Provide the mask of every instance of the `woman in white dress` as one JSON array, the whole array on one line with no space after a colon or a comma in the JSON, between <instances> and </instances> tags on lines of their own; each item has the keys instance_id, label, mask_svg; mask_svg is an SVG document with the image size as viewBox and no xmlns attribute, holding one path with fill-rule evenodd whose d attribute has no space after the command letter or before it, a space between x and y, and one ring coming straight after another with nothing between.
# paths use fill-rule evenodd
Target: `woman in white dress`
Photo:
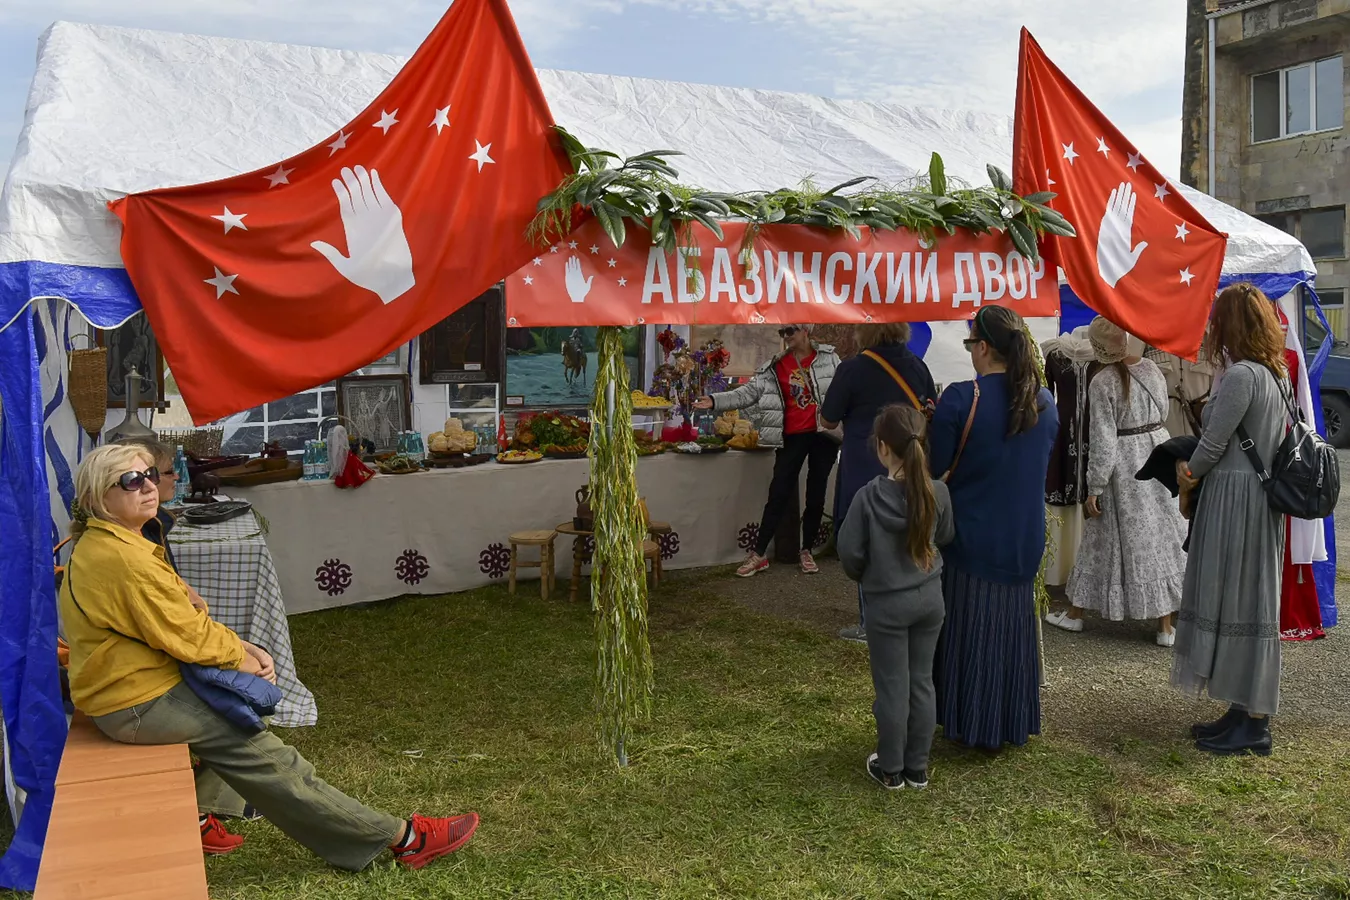
<instances>
[{"instance_id":1,"label":"woman in white dress","mask_svg":"<svg viewBox=\"0 0 1350 900\"><path fill-rule=\"evenodd\" d=\"M1072 608L1046 617L1050 625L1074 632L1082 631L1084 611L1091 610L1112 621L1156 619L1158 644L1169 648L1174 642L1173 616L1180 607L1186 562L1183 546L1186 529L1178 504L1160 482L1135 479L1155 447L1169 438L1164 423L1169 411L1166 381L1154 362L1129 354L1125 332L1100 316L1090 326L1089 337L1102 368L1093 379L1089 392L1091 453L1088 462L1088 497L1084 504L1085 526L1081 547L1066 590Z\"/></svg>"}]
</instances>

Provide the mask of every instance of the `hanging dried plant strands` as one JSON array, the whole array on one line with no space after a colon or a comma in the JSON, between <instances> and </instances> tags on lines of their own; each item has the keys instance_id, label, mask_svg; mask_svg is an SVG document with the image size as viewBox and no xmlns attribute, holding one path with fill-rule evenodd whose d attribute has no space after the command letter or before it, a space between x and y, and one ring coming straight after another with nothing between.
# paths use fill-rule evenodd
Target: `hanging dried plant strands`
<instances>
[{"instance_id":1,"label":"hanging dried plant strands","mask_svg":"<svg viewBox=\"0 0 1350 900\"><path fill-rule=\"evenodd\" d=\"M646 575L643 548L646 532L639 501L636 473L637 450L631 425L632 405L628 370L620 328L604 326L598 330L598 371L596 376L590 442L591 468L591 505L595 517L592 598L597 643L596 702L602 744L614 752L620 765L627 765L626 747L634 725L650 716L653 681L653 666L648 636Z\"/></svg>"}]
</instances>

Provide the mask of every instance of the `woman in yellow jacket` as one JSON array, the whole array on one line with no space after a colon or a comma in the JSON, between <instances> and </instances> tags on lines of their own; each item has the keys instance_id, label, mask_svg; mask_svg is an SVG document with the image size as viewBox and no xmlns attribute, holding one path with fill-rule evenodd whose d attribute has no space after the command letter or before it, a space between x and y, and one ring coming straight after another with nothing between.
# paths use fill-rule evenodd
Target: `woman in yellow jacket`
<instances>
[{"instance_id":1,"label":"woman in yellow jacket","mask_svg":"<svg viewBox=\"0 0 1350 900\"><path fill-rule=\"evenodd\" d=\"M362 869L388 848L402 865L417 869L467 843L478 825L477 813L438 819L414 815L408 821L368 808L324 782L302 756L269 731L248 735L215 712L181 680L179 663L236 669L274 679L268 656L192 605L188 588L164 559L164 549L143 537L140 530L157 512L159 473L142 447L110 445L96 449L83 460L75 481L79 513L71 530L77 540L60 591L60 610L70 648L71 700L109 737L120 742L147 744L186 743L198 758L278 828L335 866L353 871ZM209 816L202 829L220 827Z\"/></svg>"}]
</instances>

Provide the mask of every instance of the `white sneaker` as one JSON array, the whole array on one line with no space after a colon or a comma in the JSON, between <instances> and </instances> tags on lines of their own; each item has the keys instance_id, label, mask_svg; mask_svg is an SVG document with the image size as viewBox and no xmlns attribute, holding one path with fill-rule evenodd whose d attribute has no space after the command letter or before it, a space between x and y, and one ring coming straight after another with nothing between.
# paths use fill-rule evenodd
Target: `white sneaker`
<instances>
[{"instance_id":1,"label":"white sneaker","mask_svg":"<svg viewBox=\"0 0 1350 900\"><path fill-rule=\"evenodd\" d=\"M1070 618L1067 610L1056 613L1050 613L1045 616L1045 622L1053 626L1069 632L1077 633L1082 632L1084 627L1082 619Z\"/></svg>"},{"instance_id":2,"label":"white sneaker","mask_svg":"<svg viewBox=\"0 0 1350 900\"><path fill-rule=\"evenodd\" d=\"M1164 632L1160 631L1156 633L1156 642L1158 646L1168 648L1173 647L1175 642L1175 630L1168 632Z\"/></svg>"}]
</instances>

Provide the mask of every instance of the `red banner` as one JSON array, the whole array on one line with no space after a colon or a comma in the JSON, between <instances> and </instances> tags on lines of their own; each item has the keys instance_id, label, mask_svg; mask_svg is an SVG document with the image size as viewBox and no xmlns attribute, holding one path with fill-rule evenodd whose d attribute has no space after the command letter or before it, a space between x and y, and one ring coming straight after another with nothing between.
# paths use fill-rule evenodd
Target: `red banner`
<instances>
[{"instance_id":1,"label":"red banner","mask_svg":"<svg viewBox=\"0 0 1350 900\"><path fill-rule=\"evenodd\" d=\"M1057 316L1060 304L1054 272L1047 275L1044 260L1032 263L1019 255L1006 235L976 235L961 231L929 245L912 232L863 232L859 240L844 233L793 225L762 226L751 250L741 249L747 224L727 224L722 241L704 227L696 227L696 246L672 255L652 246L647 231L630 227L624 248L616 250L598 222L591 219L555 245L542 249L533 260L506 280L507 325L518 327L683 324L847 323L956 320L969 318L983 304L1006 305L1026 317Z\"/></svg>"}]
</instances>

